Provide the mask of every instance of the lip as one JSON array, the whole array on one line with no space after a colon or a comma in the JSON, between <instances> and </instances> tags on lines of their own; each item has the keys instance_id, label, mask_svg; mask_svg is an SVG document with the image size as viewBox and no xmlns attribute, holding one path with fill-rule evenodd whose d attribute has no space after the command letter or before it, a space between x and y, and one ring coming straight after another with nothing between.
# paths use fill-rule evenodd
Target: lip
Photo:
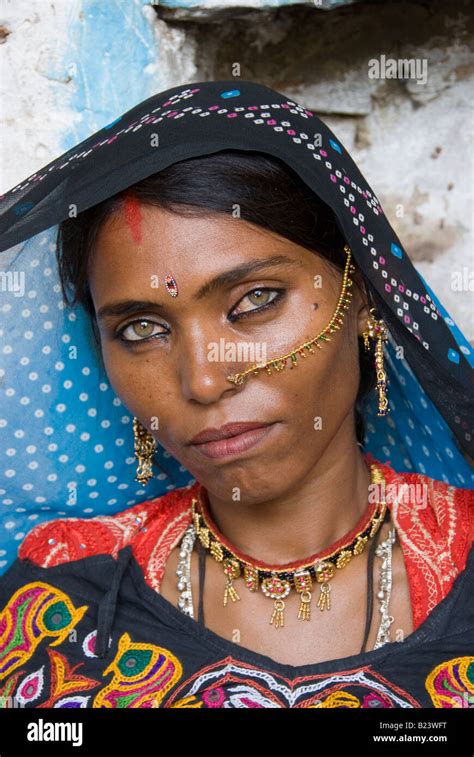
<instances>
[{"instance_id":1,"label":"lip","mask_svg":"<svg viewBox=\"0 0 474 757\"><path fill-rule=\"evenodd\" d=\"M232 423L229 423L219 428L209 428L196 435L190 442L190 444L198 444L220 440L236 436L252 430L270 425L269 423L263 422L236 422Z\"/></svg>"},{"instance_id":2,"label":"lip","mask_svg":"<svg viewBox=\"0 0 474 757\"><path fill-rule=\"evenodd\" d=\"M194 437L190 445L198 450L207 457L214 459L237 455L253 447L262 441L271 431L276 424L274 423L237 423L235 424L228 424L220 429L208 429ZM202 441L195 442L196 439Z\"/></svg>"}]
</instances>

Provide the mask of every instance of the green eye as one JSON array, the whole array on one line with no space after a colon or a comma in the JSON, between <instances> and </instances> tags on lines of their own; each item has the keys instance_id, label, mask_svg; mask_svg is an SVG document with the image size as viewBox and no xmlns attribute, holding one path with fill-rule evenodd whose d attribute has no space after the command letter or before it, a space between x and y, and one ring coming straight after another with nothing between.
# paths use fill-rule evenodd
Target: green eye
<instances>
[{"instance_id":1,"label":"green eye","mask_svg":"<svg viewBox=\"0 0 474 757\"><path fill-rule=\"evenodd\" d=\"M248 293L242 298L229 316L230 321L234 321L251 314L260 312L271 306L276 305L283 295L285 290L265 288L260 287L253 290ZM245 307L246 302L251 307Z\"/></svg>"},{"instance_id":2,"label":"green eye","mask_svg":"<svg viewBox=\"0 0 474 757\"><path fill-rule=\"evenodd\" d=\"M261 290L255 290L248 295L249 300L254 304L258 306L267 303L268 301L269 290L259 289ZM252 298L256 298L253 301Z\"/></svg>"},{"instance_id":3,"label":"green eye","mask_svg":"<svg viewBox=\"0 0 474 757\"><path fill-rule=\"evenodd\" d=\"M147 319L139 319L128 324L120 330L119 337L124 341L143 341L156 336L164 335L165 332L155 331L152 330L157 327L160 328L160 325Z\"/></svg>"}]
</instances>

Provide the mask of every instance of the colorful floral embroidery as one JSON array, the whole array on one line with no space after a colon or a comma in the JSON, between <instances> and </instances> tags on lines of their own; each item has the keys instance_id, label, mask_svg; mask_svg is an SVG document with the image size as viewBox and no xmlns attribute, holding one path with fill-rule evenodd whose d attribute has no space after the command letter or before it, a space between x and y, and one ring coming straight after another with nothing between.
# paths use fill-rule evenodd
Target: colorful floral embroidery
<instances>
[{"instance_id":1,"label":"colorful floral embroidery","mask_svg":"<svg viewBox=\"0 0 474 757\"><path fill-rule=\"evenodd\" d=\"M361 668L334 673L300 677L291 679L239 661L229 656L219 662L201 669L175 689L163 707L246 708L298 708L335 707L368 708L417 707L421 706L412 696L367 666Z\"/></svg>"},{"instance_id":2,"label":"colorful floral embroidery","mask_svg":"<svg viewBox=\"0 0 474 757\"><path fill-rule=\"evenodd\" d=\"M134 643L128 633L123 633L120 639L117 653L112 663L104 670L103 675L113 672L113 677L110 683L95 696L93 707L145 708L152 707L159 707L164 696L182 676L182 666L178 659L167 649L147 643Z\"/></svg>"},{"instance_id":3,"label":"colorful floral embroidery","mask_svg":"<svg viewBox=\"0 0 474 757\"><path fill-rule=\"evenodd\" d=\"M89 697L70 696L73 692L82 691L87 691L100 685L101 682L75 672L78 668L84 665L82 661L71 667L65 656L59 652L48 648L47 651L50 658L50 668L51 674L50 695L47 701L40 704L39 707L45 708L54 707L86 707ZM60 699L66 693L67 697Z\"/></svg>"},{"instance_id":4,"label":"colorful floral embroidery","mask_svg":"<svg viewBox=\"0 0 474 757\"><path fill-rule=\"evenodd\" d=\"M41 668L26 676L16 690L15 697L16 702L22 706L27 706L39 698L44 688L44 664Z\"/></svg>"},{"instance_id":5,"label":"colorful floral embroidery","mask_svg":"<svg viewBox=\"0 0 474 757\"><path fill-rule=\"evenodd\" d=\"M97 635L97 629L95 629L85 636L82 644L82 648L84 653L86 657L94 658L98 656L95 653L95 647ZM109 647L111 646L112 640L112 636L109 635Z\"/></svg>"},{"instance_id":6,"label":"colorful floral embroidery","mask_svg":"<svg viewBox=\"0 0 474 757\"><path fill-rule=\"evenodd\" d=\"M13 675L8 678L0 689L0 709L7 709L13 707L13 694L18 681L24 671L16 671Z\"/></svg>"},{"instance_id":7,"label":"colorful floral embroidery","mask_svg":"<svg viewBox=\"0 0 474 757\"><path fill-rule=\"evenodd\" d=\"M80 662L71 667L65 656L59 652L48 647L46 650L50 660L50 689L48 698L41 703L37 703L45 687L44 666L26 676L18 686L13 697L13 690L18 678L15 674L8 680L12 682L9 692L9 702L15 701L15 706L32 706L35 701L35 707L42 708L55 708L86 707L91 696L84 696L77 693L101 686L101 682L77 673L75 671L85 663ZM5 698L5 705L9 704Z\"/></svg>"},{"instance_id":8,"label":"colorful floral embroidery","mask_svg":"<svg viewBox=\"0 0 474 757\"><path fill-rule=\"evenodd\" d=\"M82 644L82 648L84 653L87 657L96 657L95 652L95 645L97 634L97 628L88 634L84 639Z\"/></svg>"},{"instance_id":9,"label":"colorful floral embroidery","mask_svg":"<svg viewBox=\"0 0 474 757\"><path fill-rule=\"evenodd\" d=\"M10 599L0 616L0 681L27 661L44 638L52 636L57 638L49 644L55 646L61 643L86 612L87 606L76 608L65 593L50 585L39 581L20 587Z\"/></svg>"},{"instance_id":10,"label":"colorful floral embroidery","mask_svg":"<svg viewBox=\"0 0 474 757\"><path fill-rule=\"evenodd\" d=\"M436 666L427 677L425 684L427 689L436 708L465 708L474 706L474 656L463 656L446 661Z\"/></svg>"},{"instance_id":11,"label":"colorful floral embroidery","mask_svg":"<svg viewBox=\"0 0 474 757\"><path fill-rule=\"evenodd\" d=\"M302 676L293 679L238 660L230 656L201 669L179 684L183 671L180 661L168 649L151 644L134 642L126 631L119 639L118 648L112 663L102 672L104 676L114 673L110 683L99 690L93 699L83 693L101 686L101 682L76 672L85 663L81 662L71 666L66 657L57 650L46 648L50 661L50 688L48 698L37 705L45 686L45 665L20 680L24 671L15 671L0 690L0 707L27 706L65 708L151 708L155 707L184 708L406 708L423 706L410 694L368 666L326 674ZM452 658L436 666L426 678L426 688L435 707L470 707L474 702L474 656ZM93 651L96 630L85 636L82 647L88 657L96 657Z\"/></svg>"}]
</instances>

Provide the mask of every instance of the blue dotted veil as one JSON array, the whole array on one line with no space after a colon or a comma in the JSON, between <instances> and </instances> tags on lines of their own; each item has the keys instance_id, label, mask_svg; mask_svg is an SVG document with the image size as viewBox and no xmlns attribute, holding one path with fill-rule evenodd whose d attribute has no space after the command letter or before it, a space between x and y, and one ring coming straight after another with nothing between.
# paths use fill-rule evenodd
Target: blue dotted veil
<instances>
[{"instance_id":1,"label":"blue dotted veil","mask_svg":"<svg viewBox=\"0 0 474 757\"><path fill-rule=\"evenodd\" d=\"M159 445L155 458L154 477L145 488L134 480L136 471L131 414L112 390L95 348L90 320L80 307L70 310L63 302L56 263L56 236L59 223L67 217L71 203L81 212L176 161L229 149L249 150L271 154L287 163L333 210L390 333L384 349L391 413L377 418L377 395L374 389L363 410L366 420L365 450L397 470L418 472L467 489L474 484L472 430L472 348L411 261L385 216L378 199L339 140L315 114L276 91L252 81L218 81L181 85L145 100L7 192L0 200L0 269L2 278L0 344L0 574L15 560L19 543L35 524L58 517L89 517L114 513L194 481L191 475ZM150 133L159 135L159 149L150 148ZM403 345L403 359L396 349Z\"/></svg>"}]
</instances>

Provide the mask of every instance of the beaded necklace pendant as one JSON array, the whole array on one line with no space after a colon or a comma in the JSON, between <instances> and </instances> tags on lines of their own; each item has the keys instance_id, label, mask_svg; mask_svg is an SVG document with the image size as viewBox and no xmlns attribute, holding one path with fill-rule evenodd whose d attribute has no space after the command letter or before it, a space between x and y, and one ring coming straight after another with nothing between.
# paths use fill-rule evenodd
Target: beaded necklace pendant
<instances>
[{"instance_id":1,"label":"beaded necklace pendant","mask_svg":"<svg viewBox=\"0 0 474 757\"><path fill-rule=\"evenodd\" d=\"M284 619L285 599L293 589L300 595L298 619L310 621L312 592L319 584L319 596L316 606L322 611L331 609L331 582L335 575L355 557L363 552L367 544L380 528L385 518L387 504L383 498L372 507L364 527L356 533L352 532L345 543L340 543L332 552L328 549L324 555L314 555L301 563L287 568L260 564L255 561L253 565L247 556L240 554L219 532L211 517L205 500L200 496L192 500L192 518L194 527L201 544L222 567L226 579L223 600L224 607L237 601L240 597L234 585L235 580L242 577L246 588L253 592L261 590L265 596L274 600L273 611L269 623L276 628L284 627ZM383 475L376 465L371 465L371 483L383 483Z\"/></svg>"},{"instance_id":2,"label":"beaded necklace pendant","mask_svg":"<svg viewBox=\"0 0 474 757\"><path fill-rule=\"evenodd\" d=\"M283 600L290 593L291 585L289 581L284 579L280 579L277 575L273 574L271 577L263 579L261 586L262 592L268 597L274 599L274 610L270 620L270 624L274 624L276 628L284 626L284 610L285 604Z\"/></svg>"}]
</instances>

